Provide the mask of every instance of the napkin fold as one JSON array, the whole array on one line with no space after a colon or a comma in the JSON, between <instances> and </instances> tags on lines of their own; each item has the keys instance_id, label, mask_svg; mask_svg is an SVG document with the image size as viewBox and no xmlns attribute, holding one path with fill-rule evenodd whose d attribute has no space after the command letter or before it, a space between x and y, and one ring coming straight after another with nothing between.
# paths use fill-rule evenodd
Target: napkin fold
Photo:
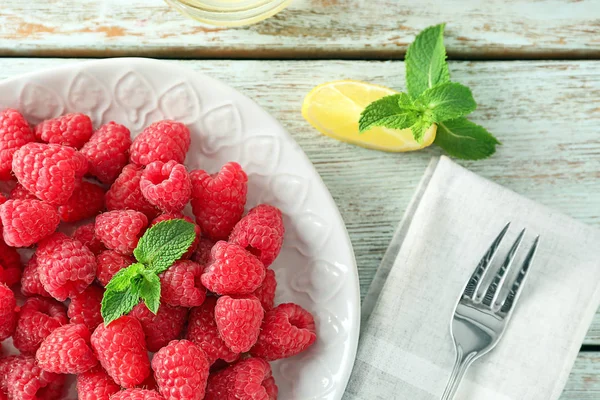
<instances>
[{"instance_id":1,"label":"napkin fold","mask_svg":"<svg viewBox=\"0 0 600 400\"><path fill-rule=\"evenodd\" d=\"M362 315L362 330L356 362L343 400L440 400L455 361L454 345L450 335L450 325L454 309L465 285L482 256L507 222L512 222L495 261L498 266L521 229L528 228L514 264L519 266L536 235L540 235L540 244L523 291L505 335L495 349L472 365L455 396L459 400L551 400L559 398L593 317L600 304L600 231L573 220L474 174L444 157L432 161L384 257L363 304Z\"/></svg>"}]
</instances>

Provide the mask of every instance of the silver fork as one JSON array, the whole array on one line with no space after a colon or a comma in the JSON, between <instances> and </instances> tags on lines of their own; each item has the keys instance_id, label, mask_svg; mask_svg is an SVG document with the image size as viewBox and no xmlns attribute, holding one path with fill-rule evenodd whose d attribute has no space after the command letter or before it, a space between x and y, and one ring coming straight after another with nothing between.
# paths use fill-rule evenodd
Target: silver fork
<instances>
[{"instance_id":1,"label":"silver fork","mask_svg":"<svg viewBox=\"0 0 600 400\"><path fill-rule=\"evenodd\" d=\"M510 225L509 222L493 242L481 260L467 284L455 310L451 327L451 333L455 344L456 356L455 365L441 400L449 400L453 398L467 370L473 362L487 353L495 347L503 335L510 320L526 279L539 242L539 235L535 239L524 260L517 275L509 287L506 279L525 232L524 228L511 247L501 266L496 273L488 287L482 290L482 283L502 241ZM500 298L500 293L510 287L508 293Z\"/></svg>"}]
</instances>

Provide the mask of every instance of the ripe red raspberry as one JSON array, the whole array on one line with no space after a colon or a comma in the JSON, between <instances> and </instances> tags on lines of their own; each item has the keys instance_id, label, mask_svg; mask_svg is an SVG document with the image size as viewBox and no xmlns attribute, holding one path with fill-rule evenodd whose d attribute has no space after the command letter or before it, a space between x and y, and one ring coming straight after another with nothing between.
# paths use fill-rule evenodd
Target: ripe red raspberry
<instances>
[{"instance_id":1,"label":"ripe red raspberry","mask_svg":"<svg viewBox=\"0 0 600 400\"><path fill-rule=\"evenodd\" d=\"M123 316L107 325L101 323L93 333L91 339L92 346L102 366L116 383L126 388L132 388L144 381L150 373L150 367L142 325L135 317Z\"/></svg>"},{"instance_id":2,"label":"ripe red raspberry","mask_svg":"<svg viewBox=\"0 0 600 400\"><path fill-rule=\"evenodd\" d=\"M40 367L45 371L64 374L75 374L82 373L89 370L95 366L98 362L90 346L90 330L83 324L75 324L71 323L62 326L51 332L41 344L36 353L36 358Z\"/></svg>"},{"instance_id":3,"label":"ripe red raspberry","mask_svg":"<svg viewBox=\"0 0 600 400\"><path fill-rule=\"evenodd\" d=\"M25 200L38 200L36 196L23 187L21 184L17 183L13 189L11 191L9 197L14 200L18 199Z\"/></svg>"},{"instance_id":4,"label":"ripe red raspberry","mask_svg":"<svg viewBox=\"0 0 600 400\"><path fill-rule=\"evenodd\" d=\"M142 383L136 386L137 388L149 390L158 391L158 387L153 374L150 374Z\"/></svg>"},{"instance_id":5,"label":"ripe red raspberry","mask_svg":"<svg viewBox=\"0 0 600 400\"><path fill-rule=\"evenodd\" d=\"M283 242L284 234L284 228L281 211L275 207L265 204L261 204L254 208L243 218L238 222L231 233L229 241L245 248L257 257L267 268L275 259L279 253Z\"/></svg>"},{"instance_id":6,"label":"ripe red raspberry","mask_svg":"<svg viewBox=\"0 0 600 400\"><path fill-rule=\"evenodd\" d=\"M150 219L156 217L159 213L158 209L148 202L143 196L140 188L140 184L143 168L134 164L129 164L123 168L121 173L107 192L105 198L106 206L108 210L122 210L129 209L139 211L143 213Z\"/></svg>"},{"instance_id":7,"label":"ripe red raspberry","mask_svg":"<svg viewBox=\"0 0 600 400\"><path fill-rule=\"evenodd\" d=\"M210 376L207 384L205 400L221 400L226 399L249 400L276 400L278 390L274 380L271 374L271 369L269 363L262 359L258 358L248 358Z\"/></svg>"},{"instance_id":8,"label":"ripe red raspberry","mask_svg":"<svg viewBox=\"0 0 600 400\"><path fill-rule=\"evenodd\" d=\"M265 278L262 284L253 294L258 298L262 305L265 311L269 311L273 308L277 283L274 271L267 268Z\"/></svg>"},{"instance_id":9,"label":"ripe red raspberry","mask_svg":"<svg viewBox=\"0 0 600 400\"><path fill-rule=\"evenodd\" d=\"M168 400L202 400L204 397L206 385L209 374L209 364L204 353L200 348L190 341L186 340L174 340L157 352L152 361L152 366L159 389L160 393Z\"/></svg>"},{"instance_id":10,"label":"ripe red raspberry","mask_svg":"<svg viewBox=\"0 0 600 400\"><path fill-rule=\"evenodd\" d=\"M71 196L87 170L87 160L73 148L54 144L28 143L14 153L12 164L12 169L20 184L40 199L54 205L65 204Z\"/></svg>"},{"instance_id":11,"label":"ripe red raspberry","mask_svg":"<svg viewBox=\"0 0 600 400\"><path fill-rule=\"evenodd\" d=\"M115 394L121 390L120 386L115 383L101 367L98 366L89 371L78 375L76 384L78 397L79 400L109 400L113 394Z\"/></svg>"},{"instance_id":12,"label":"ripe red raspberry","mask_svg":"<svg viewBox=\"0 0 600 400\"><path fill-rule=\"evenodd\" d=\"M163 120L154 123L149 126L135 138L130 149L130 158L132 162L141 165L147 165L155 161L161 161L166 162L173 160L179 163L183 163L190 145L190 134L189 130L184 124L169 120Z\"/></svg>"},{"instance_id":13,"label":"ripe red raspberry","mask_svg":"<svg viewBox=\"0 0 600 400\"><path fill-rule=\"evenodd\" d=\"M16 326L18 315L17 313L19 309L17 308L14 292L4 284L0 283L0 342L13 335Z\"/></svg>"},{"instance_id":14,"label":"ripe red raspberry","mask_svg":"<svg viewBox=\"0 0 600 400\"><path fill-rule=\"evenodd\" d=\"M103 296L105 290L93 284L89 286L81 293L72 297L68 307L68 316L72 324L84 324L90 331L94 331L97 326L103 322L103 319L101 315L101 303Z\"/></svg>"},{"instance_id":15,"label":"ripe red raspberry","mask_svg":"<svg viewBox=\"0 0 600 400\"><path fill-rule=\"evenodd\" d=\"M6 379L6 384L8 391L8 398L12 400L55 400L61 398L65 381L65 375L48 372L41 369L34 357L28 356L18 356L12 361Z\"/></svg>"},{"instance_id":16,"label":"ripe red raspberry","mask_svg":"<svg viewBox=\"0 0 600 400\"><path fill-rule=\"evenodd\" d=\"M93 128L91 119L87 115L79 113L70 113L52 119L46 120L37 125L34 132L37 139L44 142L49 143L80 148L89 140L92 135Z\"/></svg>"},{"instance_id":17,"label":"ripe red raspberry","mask_svg":"<svg viewBox=\"0 0 600 400\"><path fill-rule=\"evenodd\" d=\"M11 178L10 171L11 173L13 155L20 147L27 143L35 141L35 137L33 132L25 118L17 111L13 109L6 109L0 112L0 180L8 180Z\"/></svg>"},{"instance_id":18,"label":"ripe red raspberry","mask_svg":"<svg viewBox=\"0 0 600 400\"><path fill-rule=\"evenodd\" d=\"M159 275L161 283L161 297L164 302L173 306L194 307L202 304L206 297L206 290L200 281L203 270L203 266L188 260L182 260L176 262L163 273Z\"/></svg>"},{"instance_id":19,"label":"ripe red raspberry","mask_svg":"<svg viewBox=\"0 0 600 400\"><path fill-rule=\"evenodd\" d=\"M129 156L129 148L131 145L130 130L124 126L113 122L109 122L98 129L80 151L89 160L89 173L99 179L102 183L109 184L113 183L127 163Z\"/></svg>"},{"instance_id":20,"label":"ripe red raspberry","mask_svg":"<svg viewBox=\"0 0 600 400\"><path fill-rule=\"evenodd\" d=\"M205 238L200 238L196 249L192 255L191 259L196 262L204 266L208 265L211 260L211 252L213 245L214 247L215 242L209 239Z\"/></svg>"},{"instance_id":21,"label":"ripe red raspberry","mask_svg":"<svg viewBox=\"0 0 600 400\"><path fill-rule=\"evenodd\" d=\"M163 221L175 219L183 219L188 222L194 224L195 231L196 237L190 246L187 252L183 255L182 255L181 259L186 259L190 258L193 253L196 249L200 240L201 232L200 228L191 218L180 213L165 213L160 215L151 221L150 226L153 226L158 223Z\"/></svg>"},{"instance_id":22,"label":"ripe red raspberry","mask_svg":"<svg viewBox=\"0 0 600 400\"><path fill-rule=\"evenodd\" d=\"M79 241L58 232L39 242L37 253L38 272L42 285L50 295L59 301L63 301L84 291L95 278L96 270L96 262L93 253Z\"/></svg>"},{"instance_id":23,"label":"ripe red raspberry","mask_svg":"<svg viewBox=\"0 0 600 400\"><path fill-rule=\"evenodd\" d=\"M242 217L247 194L247 176L238 163L231 162L224 165L219 173L211 176L204 170L195 170L190 173L192 185L192 197L191 201L192 209L198 223L205 234L215 240L223 240L227 239L234 226Z\"/></svg>"},{"instance_id":24,"label":"ripe red raspberry","mask_svg":"<svg viewBox=\"0 0 600 400\"><path fill-rule=\"evenodd\" d=\"M34 253L34 255L27 263L22 275L21 282L21 292L26 296L33 296L52 297L44 288L40 280L39 275L39 267L37 262L37 258Z\"/></svg>"},{"instance_id":25,"label":"ripe red raspberry","mask_svg":"<svg viewBox=\"0 0 600 400\"><path fill-rule=\"evenodd\" d=\"M38 200L9 200L0 206L0 217L3 227L3 236L4 240L9 246L18 247L27 247L32 245L54 232L60 222L60 219L56 210L53 206Z\"/></svg>"},{"instance_id":26,"label":"ripe red raspberry","mask_svg":"<svg viewBox=\"0 0 600 400\"><path fill-rule=\"evenodd\" d=\"M192 309L188 322L188 330L186 335L186 339L190 340L200 347L205 353L210 364L213 364L217 359L221 359L227 362L232 362L236 360L239 355L231 351L219 335L215 319L215 307L217 299L214 297L207 297L205 301L200 307L196 307Z\"/></svg>"},{"instance_id":27,"label":"ripe red raspberry","mask_svg":"<svg viewBox=\"0 0 600 400\"><path fill-rule=\"evenodd\" d=\"M274 308L266 313L264 319L259 337L257 343L251 350L252 355L263 358L270 361L290 357L299 353L305 350L316 341L316 330L313 316L307 311L298 305L291 303L284 303Z\"/></svg>"},{"instance_id":28,"label":"ripe red raspberry","mask_svg":"<svg viewBox=\"0 0 600 400\"><path fill-rule=\"evenodd\" d=\"M72 235L73 239L79 240L83 244L87 247L96 255L100 254L102 251L106 250L105 246L102 243L95 235L95 223L93 222L81 226L76 229Z\"/></svg>"},{"instance_id":29,"label":"ripe red raspberry","mask_svg":"<svg viewBox=\"0 0 600 400\"><path fill-rule=\"evenodd\" d=\"M121 391L111 397L110 396L110 400L166 400L157 391L151 390L135 388L136 389L129 389Z\"/></svg>"},{"instance_id":30,"label":"ripe red raspberry","mask_svg":"<svg viewBox=\"0 0 600 400\"><path fill-rule=\"evenodd\" d=\"M201 281L204 286L211 291L221 295L230 294L235 294L239 295L250 294L260 287L265 277L265 267L257 258L238 245L220 241L213 246L211 253L212 261L205 270L201 277Z\"/></svg>"},{"instance_id":31,"label":"ripe red raspberry","mask_svg":"<svg viewBox=\"0 0 600 400\"><path fill-rule=\"evenodd\" d=\"M224 296L220 297L217 301L215 309L215 318L219 334L225 343L233 352L240 353L247 352L256 343L264 315L264 310L259 300L254 296L237 296L236 297Z\"/></svg>"},{"instance_id":32,"label":"ripe red raspberry","mask_svg":"<svg viewBox=\"0 0 600 400\"><path fill-rule=\"evenodd\" d=\"M118 271L127 267L135 262L133 258L129 256L122 255L112 250L105 250L96 257L97 269L96 276L97 274L97 279L104 287L109 283L112 278Z\"/></svg>"},{"instance_id":33,"label":"ripe red raspberry","mask_svg":"<svg viewBox=\"0 0 600 400\"><path fill-rule=\"evenodd\" d=\"M20 281L21 277L21 270L17 268L4 268L0 263L0 283L6 284L7 286L11 287L15 285Z\"/></svg>"},{"instance_id":34,"label":"ripe red raspberry","mask_svg":"<svg viewBox=\"0 0 600 400\"><path fill-rule=\"evenodd\" d=\"M144 303L140 303L133 308L129 315L137 318L140 322L144 331L148 350L152 352L155 352L167 345L170 341L178 338L182 331L186 321L188 309L181 307L174 307L164 303L161 304L156 314L154 314L148 309Z\"/></svg>"},{"instance_id":35,"label":"ripe red raspberry","mask_svg":"<svg viewBox=\"0 0 600 400\"><path fill-rule=\"evenodd\" d=\"M24 354L34 354L43 340L54 330L63 325L68 323L66 311L66 307L62 304L53 299L34 297L28 297L20 311L13 339L14 346Z\"/></svg>"},{"instance_id":36,"label":"ripe red raspberry","mask_svg":"<svg viewBox=\"0 0 600 400\"><path fill-rule=\"evenodd\" d=\"M19 282L21 273L20 256L16 249L8 246L0 235L0 283L4 283L10 287ZM2 229L2 225L0 221L0 232Z\"/></svg>"},{"instance_id":37,"label":"ripe red raspberry","mask_svg":"<svg viewBox=\"0 0 600 400\"><path fill-rule=\"evenodd\" d=\"M1 193L0 194L0 205L4 204L8 199ZM1 228L1 224L0 226Z\"/></svg>"},{"instance_id":38,"label":"ripe red raspberry","mask_svg":"<svg viewBox=\"0 0 600 400\"><path fill-rule=\"evenodd\" d=\"M140 188L144 197L152 204L167 213L176 213L181 211L190 200L191 192L191 182L185 166L172 160L165 163L161 161L155 161L147 165L142 174L140 182Z\"/></svg>"},{"instance_id":39,"label":"ripe red raspberry","mask_svg":"<svg viewBox=\"0 0 600 400\"><path fill-rule=\"evenodd\" d=\"M58 207L58 213L62 221L69 222L74 222L93 217L102 212L104 208L104 189L96 184L84 181L73 193L73 194L67 203Z\"/></svg>"},{"instance_id":40,"label":"ripe red raspberry","mask_svg":"<svg viewBox=\"0 0 600 400\"><path fill-rule=\"evenodd\" d=\"M107 248L114 250L123 255L131 255L138 243L139 239L143 234L148 224L148 219L143 213L132 210L116 210L103 213L96 218L95 227L95 234Z\"/></svg>"}]
</instances>

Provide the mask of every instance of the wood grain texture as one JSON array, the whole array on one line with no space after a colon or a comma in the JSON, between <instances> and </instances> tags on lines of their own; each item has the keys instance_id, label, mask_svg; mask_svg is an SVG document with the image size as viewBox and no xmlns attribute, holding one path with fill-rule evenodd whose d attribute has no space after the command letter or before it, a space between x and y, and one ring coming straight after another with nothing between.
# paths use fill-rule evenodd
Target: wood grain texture
<instances>
[{"instance_id":1,"label":"wood grain texture","mask_svg":"<svg viewBox=\"0 0 600 400\"><path fill-rule=\"evenodd\" d=\"M447 46L450 57L471 59L488 58L561 58L600 57L600 3L596 0L458 0L450 1L428 0L415 1L407 0L297 0L286 10L261 24L235 29L226 29L204 26L181 15L167 6L163 0L102 0L93 2L76 0L3 0L0 9L0 55L76 57L137 56L182 58L402 58L407 46L419 31L431 25L447 21Z\"/></svg>"}]
</instances>

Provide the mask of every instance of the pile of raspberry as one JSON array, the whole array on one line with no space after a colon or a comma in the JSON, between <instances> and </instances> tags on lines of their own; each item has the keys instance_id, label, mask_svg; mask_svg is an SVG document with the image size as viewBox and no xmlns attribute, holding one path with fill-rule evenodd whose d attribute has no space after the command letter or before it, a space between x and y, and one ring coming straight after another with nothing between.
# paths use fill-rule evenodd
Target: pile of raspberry
<instances>
[{"instance_id":1,"label":"pile of raspberry","mask_svg":"<svg viewBox=\"0 0 600 400\"><path fill-rule=\"evenodd\" d=\"M277 283L274 271L269 268L280 252L284 235L281 211L264 203L243 214L247 195L247 176L239 164L230 161L215 175L202 170L188 171L183 163L190 146L190 132L184 124L168 120L152 123L132 141L127 127L111 121L95 130L89 116L77 113L63 115L32 127L16 109L0 111L0 186L11 190L0 193L0 400L63 399L67 375L75 374L79 400L153 400L276 400L278 390L268 361L291 357L307 349L316 339L314 316L295 303L274 304ZM141 302L130 312L105 326L100 311L105 286L118 271L134 263L133 251L147 228L159 222L182 217L196 225L196 239L186 253L161 275L161 305L155 315ZM1 350L2 342L9 340L21 354L7 356ZM20 247L34 254L22 268ZM182 214L189 203L194 219Z\"/></svg>"}]
</instances>

